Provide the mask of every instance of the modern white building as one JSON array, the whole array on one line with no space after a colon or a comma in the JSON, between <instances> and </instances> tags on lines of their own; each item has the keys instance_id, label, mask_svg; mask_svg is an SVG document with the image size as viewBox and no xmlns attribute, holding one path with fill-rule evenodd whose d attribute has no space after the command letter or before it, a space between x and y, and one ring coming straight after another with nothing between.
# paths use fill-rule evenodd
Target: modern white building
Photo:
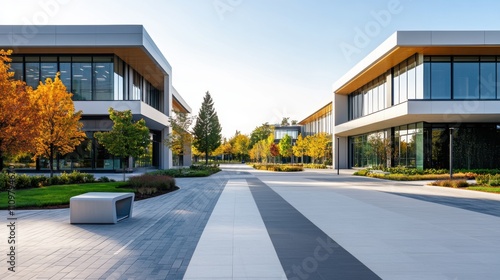
<instances>
[{"instance_id":1,"label":"modern white building","mask_svg":"<svg viewBox=\"0 0 500 280\"><path fill-rule=\"evenodd\" d=\"M56 26L0 26L0 49L13 49L11 68L17 79L24 80L29 85L35 88L39 83L49 77L53 78L57 72L69 91L73 93L76 110L82 110L82 120L88 139L72 153L58 157L60 169L90 169L94 170L119 169L119 160L110 155L93 137L94 132L110 130L113 124L109 119L108 109L112 107L117 110L131 110L136 120L144 119L150 131L153 142L147 154L139 159L134 159L134 166L152 166L160 168L168 168L172 166L172 153L162 142L169 134L168 118L173 109L191 113L191 109L172 85L172 68L146 31L142 25ZM184 165L190 165L190 152L185 154Z\"/></svg>"},{"instance_id":2,"label":"modern white building","mask_svg":"<svg viewBox=\"0 0 500 280\"><path fill-rule=\"evenodd\" d=\"M340 168L376 166L400 166L420 168L449 168L449 155L450 131L453 138L453 168L500 168L500 31L397 31L350 70L333 85L333 142L334 156L340 158Z\"/></svg>"}]
</instances>

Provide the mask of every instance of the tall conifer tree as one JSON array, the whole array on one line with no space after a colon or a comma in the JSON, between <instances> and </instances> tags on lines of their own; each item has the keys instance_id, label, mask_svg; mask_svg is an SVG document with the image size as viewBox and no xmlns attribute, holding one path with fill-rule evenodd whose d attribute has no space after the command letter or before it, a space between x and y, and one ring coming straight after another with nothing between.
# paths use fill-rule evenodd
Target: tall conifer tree
<instances>
[{"instance_id":1,"label":"tall conifer tree","mask_svg":"<svg viewBox=\"0 0 500 280\"><path fill-rule=\"evenodd\" d=\"M208 160L209 154L217 149L221 143L222 138L221 133L222 129L216 112L214 108L214 104L209 92L207 91L204 98L203 102L197 117L195 125L193 129L194 140L193 144L197 150L205 153L205 161L208 165Z\"/></svg>"}]
</instances>

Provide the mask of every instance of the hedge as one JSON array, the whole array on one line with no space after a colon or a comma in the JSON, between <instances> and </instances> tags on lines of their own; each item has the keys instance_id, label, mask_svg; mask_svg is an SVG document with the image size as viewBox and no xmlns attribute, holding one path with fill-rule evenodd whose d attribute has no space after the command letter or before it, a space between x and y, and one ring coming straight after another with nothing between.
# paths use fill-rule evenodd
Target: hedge
<instances>
[{"instance_id":1,"label":"hedge","mask_svg":"<svg viewBox=\"0 0 500 280\"><path fill-rule=\"evenodd\" d=\"M254 164L251 166L255 169L260 170L274 171L283 172L292 172L303 171L304 169L303 165L301 164Z\"/></svg>"}]
</instances>

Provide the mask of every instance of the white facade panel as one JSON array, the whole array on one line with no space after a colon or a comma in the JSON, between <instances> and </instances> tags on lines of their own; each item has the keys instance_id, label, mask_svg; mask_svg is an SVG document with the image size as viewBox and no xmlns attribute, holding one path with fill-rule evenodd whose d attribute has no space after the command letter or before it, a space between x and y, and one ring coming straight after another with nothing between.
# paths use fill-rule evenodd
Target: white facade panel
<instances>
[{"instance_id":1,"label":"white facade panel","mask_svg":"<svg viewBox=\"0 0 500 280\"><path fill-rule=\"evenodd\" d=\"M456 46L461 45L481 45L485 44L485 36L484 31L432 31L432 46L439 45L447 45L445 46L454 45Z\"/></svg>"}]
</instances>

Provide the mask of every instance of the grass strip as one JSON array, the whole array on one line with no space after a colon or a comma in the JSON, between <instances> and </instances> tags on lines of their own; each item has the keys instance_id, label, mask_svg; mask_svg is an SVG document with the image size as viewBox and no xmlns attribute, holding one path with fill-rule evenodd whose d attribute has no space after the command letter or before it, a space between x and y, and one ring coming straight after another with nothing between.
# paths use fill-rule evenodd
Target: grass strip
<instances>
[{"instance_id":1,"label":"grass strip","mask_svg":"<svg viewBox=\"0 0 500 280\"><path fill-rule=\"evenodd\" d=\"M62 205L68 205L71 197L89 192L134 192L134 190L129 188L122 188L127 183L121 182L108 182L104 183L99 183L74 184L68 185L57 185L37 188L16 190L15 193L15 205L16 209L35 207L57 206ZM7 192L0 192L0 209L7 209L8 203Z\"/></svg>"}]
</instances>

